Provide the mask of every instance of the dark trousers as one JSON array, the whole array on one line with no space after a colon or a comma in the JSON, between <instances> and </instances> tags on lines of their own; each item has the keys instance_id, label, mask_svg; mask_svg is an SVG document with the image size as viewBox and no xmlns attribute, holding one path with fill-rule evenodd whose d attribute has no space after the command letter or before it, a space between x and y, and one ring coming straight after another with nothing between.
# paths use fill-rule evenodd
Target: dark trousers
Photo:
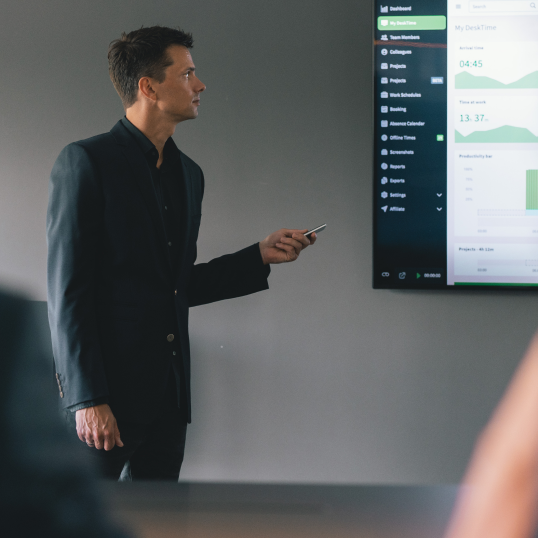
<instances>
[{"instance_id":1,"label":"dark trousers","mask_svg":"<svg viewBox=\"0 0 538 538\"><path fill-rule=\"evenodd\" d=\"M118 426L124 447L115 446L111 451L98 450L94 447L89 447L77 438L89 460L93 460L94 465L101 468L104 478L115 480L127 481L136 480L163 480L178 481L184 454L187 424L185 414L176 405L165 408L154 422L147 424L135 424L122 421L118 418ZM76 420L75 413L66 410L66 417L69 429L72 434L76 435Z\"/></svg>"}]
</instances>

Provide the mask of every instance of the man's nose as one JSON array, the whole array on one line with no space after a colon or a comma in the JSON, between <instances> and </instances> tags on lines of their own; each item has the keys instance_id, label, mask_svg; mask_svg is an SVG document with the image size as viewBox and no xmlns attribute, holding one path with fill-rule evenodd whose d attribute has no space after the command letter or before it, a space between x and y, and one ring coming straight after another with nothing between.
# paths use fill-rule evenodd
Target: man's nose
<instances>
[{"instance_id":1,"label":"man's nose","mask_svg":"<svg viewBox=\"0 0 538 538\"><path fill-rule=\"evenodd\" d=\"M203 92L206 88L205 84L200 81L197 77L198 85L197 91L199 92Z\"/></svg>"}]
</instances>

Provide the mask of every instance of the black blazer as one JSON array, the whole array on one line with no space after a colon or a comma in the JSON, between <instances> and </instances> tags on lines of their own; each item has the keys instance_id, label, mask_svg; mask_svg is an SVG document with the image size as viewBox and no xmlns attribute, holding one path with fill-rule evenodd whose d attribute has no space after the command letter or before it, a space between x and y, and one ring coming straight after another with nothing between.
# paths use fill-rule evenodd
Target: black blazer
<instances>
[{"instance_id":1,"label":"black blazer","mask_svg":"<svg viewBox=\"0 0 538 538\"><path fill-rule=\"evenodd\" d=\"M180 159L184 179L181 183L182 199L173 198L172 203L182 217L179 270L173 275L169 261L164 228L146 158L127 129L119 121L110 132L70 144L62 150L53 168L50 179L47 219L48 263L48 309L58 384L64 408L106 396L114 414L126 420L151 421L158 411L172 362L177 372L182 359L172 356L168 334L179 340L186 383L189 422L190 418L190 358L188 328L189 307L249 294L268 288L269 267L263 265L257 244L235 253L196 266L196 243L200 224L204 179L201 168L173 145L172 159Z\"/></svg>"}]
</instances>

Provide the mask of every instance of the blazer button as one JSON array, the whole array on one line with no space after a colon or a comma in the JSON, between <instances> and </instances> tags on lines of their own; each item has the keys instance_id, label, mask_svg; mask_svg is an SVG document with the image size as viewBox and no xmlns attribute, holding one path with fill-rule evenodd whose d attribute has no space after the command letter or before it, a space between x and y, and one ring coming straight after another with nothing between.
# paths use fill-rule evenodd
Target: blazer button
<instances>
[{"instance_id":1,"label":"blazer button","mask_svg":"<svg viewBox=\"0 0 538 538\"><path fill-rule=\"evenodd\" d=\"M168 342L172 342L174 340L174 336L173 334L169 334L167 337L167 340Z\"/></svg>"},{"instance_id":2,"label":"blazer button","mask_svg":"<svg viewBox=\"0 0 538 538\"><path fill-rule=\"evenodd\" d=\"M174 290L174 295L178 296L177 295L177 290L178 289Z\"/></svg>"}]
</instances>

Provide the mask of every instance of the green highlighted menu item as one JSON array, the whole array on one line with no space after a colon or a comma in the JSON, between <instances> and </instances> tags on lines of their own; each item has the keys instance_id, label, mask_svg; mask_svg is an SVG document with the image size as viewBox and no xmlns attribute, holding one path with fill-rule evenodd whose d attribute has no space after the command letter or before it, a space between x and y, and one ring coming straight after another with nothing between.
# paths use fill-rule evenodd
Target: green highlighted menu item
<instances>
[{"instance_id":1,"label":"green highlighted menu item","mask_svg":"<svg viewBox=\"0 0 538 538\"><path fill-rule=\"evenodd\" d=\"M446 30L447 24L446 16L382 16L378 18L378 30L392 30L396 29L419 30Z\"/></svg>"},{"instance_id":2,"label":"green highlighted menu item","mask_svg":"<svg viewBox=\"0 0 538 538\"><path fill-rule=\"evenodd\" d=\"M526 209L534 211L538 210L538 170L526 170Z\"/></svg>"}]
</instances>

